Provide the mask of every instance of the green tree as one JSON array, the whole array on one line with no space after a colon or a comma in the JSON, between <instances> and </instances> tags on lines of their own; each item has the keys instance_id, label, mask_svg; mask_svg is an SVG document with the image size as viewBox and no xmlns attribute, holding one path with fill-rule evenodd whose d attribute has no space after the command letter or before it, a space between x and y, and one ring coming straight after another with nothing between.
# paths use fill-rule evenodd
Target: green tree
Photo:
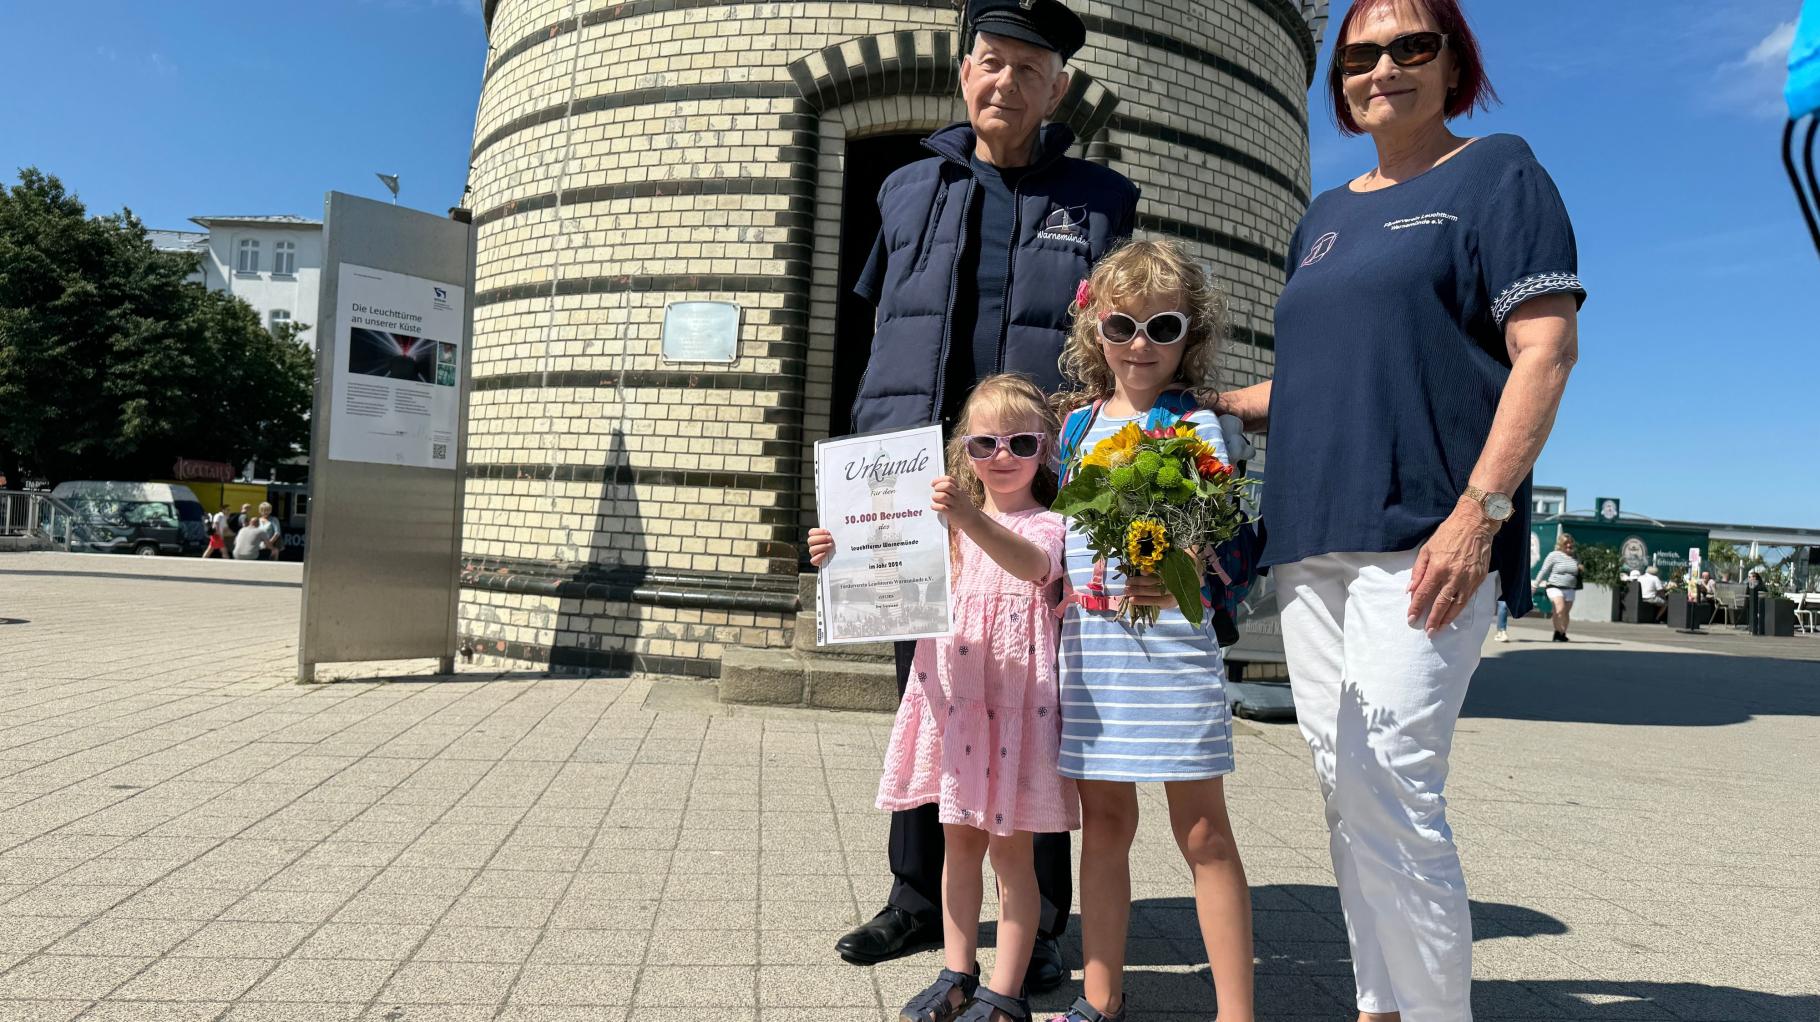
<instances>
[{"instance_id":1,"label":"green tree","mask_svg":"<svg viewBox=\"0 0 1820 1022\"><path fill-rule=\"evenodd\" d=\"M1582 579L1585 583L1601 585L1616 589L1622 587L1624 572L1621 556L1615 548L1599 545L1578 546L1575 555L1582 568Z\"/></svg>"},{"instance_id":2,"label":"green tree","mask_svg":"<svg viewBox=\"0 0 1820 1022\"><path fill-rule=\"evenodd\" d=\"M198 265L193 255L157 252L131 210L93 218L57 178L27 167L14 188L0 192L0 471L15 481L29 475L53 482L80 477L139 479L164 475L178 456L241 463L250 457L273 463L304 450L313 379L312 355L296 338L300 325L273 335L243 301L186 280Z\"/></svg>"},{"instance_id":3,"label":"green tree","mask_svg":"<svg viewBox=\"0 0 1820 1022\"><path fill-rule=\"evenodd\" d=\"M1736 544L1728 541L1709 539L1707 558L1711 565L1711 569L1717 577L1730 580L1741 580L1742 576L1743 553Z\"/></svg>"}]
</instances>

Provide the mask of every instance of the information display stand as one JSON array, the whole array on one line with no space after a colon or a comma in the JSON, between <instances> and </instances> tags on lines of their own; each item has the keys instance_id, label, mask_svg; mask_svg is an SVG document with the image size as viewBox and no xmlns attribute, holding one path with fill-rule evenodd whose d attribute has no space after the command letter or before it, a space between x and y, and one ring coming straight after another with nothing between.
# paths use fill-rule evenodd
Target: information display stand
<instances>
[{"instance_id":1,"label":"information display stand","mask_svg":"<svg viewBox=\"0 0 1820 1022\"><path fill-rule=\"evenodd\" d=\"M339 193L325 198L324 252L317 319L317 376L312 418L309 507L298 659L299 678L310 681L319 663L436 657L441 673L453 673L457 638L461 513L466 457L465 417L470 385L474 232L468 223Z\"/></svg>"}]
</instances>

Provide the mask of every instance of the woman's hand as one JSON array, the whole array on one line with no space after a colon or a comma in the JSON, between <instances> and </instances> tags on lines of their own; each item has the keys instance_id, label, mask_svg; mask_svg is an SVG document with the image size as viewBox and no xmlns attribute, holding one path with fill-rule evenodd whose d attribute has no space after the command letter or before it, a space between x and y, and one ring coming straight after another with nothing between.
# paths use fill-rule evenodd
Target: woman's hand
<instances>
[{"instance_id":1,"label":"woman's hand","mask_svg":"<svg viewBox=\"0 0 1820 1022\"><path fill-rule=\"evenodd\" d=\"M1426 633L1432 637L1454 620L1488 576L1492 542L1497 524L1487 520L1478 505L1463 500L1419 551L1409 588L1412 597L1407 614L1407 622L1413 627L1426 615Z\"/></svg>"},{"instance_id":2,"label":"woman's hand","mask_svg":"<svg viewBox=\"0 0 1820 1022\"><path fill-rule=\"evenodd\" d=\"M962 484L951 476L941 476L932 482L932 510L947 517L949 524L956 528L967 530L983 517L983 512L974 504L972 496Z\"/></svg>"},{"instance_id":3,"label":"woman's hand","mask_svg":"<svg viewBox=\"0 0 1820 1022\"><path fill-rule=\"evenodd\" d=\"M835 544L832 535L828 530L821 528L811 528L808 534L808 540L810 559L811 564L818 568L822 567L833 554L835 549Z\"/></svg>"},{"instance_id":4,"label":"woman's hand","mask_svg":"<svg viewBox=\"0 0 1820 1022\"><path fill-rule=\"evenodd\" d=\"M1125 576L1125 600L1140 606L1151 606L1167 609L1178 607L1177 600L1165 587L1160 577L1145 575Z\"/></svg>"}]
</instances>

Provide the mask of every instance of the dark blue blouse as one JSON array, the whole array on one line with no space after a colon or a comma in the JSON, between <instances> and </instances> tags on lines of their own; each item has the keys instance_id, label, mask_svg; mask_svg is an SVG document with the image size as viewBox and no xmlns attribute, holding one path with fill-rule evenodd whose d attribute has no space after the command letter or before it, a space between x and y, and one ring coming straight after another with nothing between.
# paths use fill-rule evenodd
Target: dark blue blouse
<instances>
[{"instance_id":1,"label":"dark blue blouse","mask_svg":"<svg viewBox=\"0 0 1820 1022\"><path fill-rule=\"evenodd\" d=\"M1584 301L1571 222L1554 184L1521 137L1494 135L1479 139L1433 170L1389 188L1359 194L1345 185L1317 196L1292 238L1287 283L1276 308L1276 352L1263 515L1270 531L1263 564L1284 564L1325 553L1402 551L1416 548L1452 512L1484 447L1511 364L1503 330L1510 312L1529 298L1565 291ZM1529 480L1512 497L1518 511L1494 538L1492 569L1500 573L1501 597L1519 615L1530 607L1528 562Z\"/></svg>"}]
</instances>

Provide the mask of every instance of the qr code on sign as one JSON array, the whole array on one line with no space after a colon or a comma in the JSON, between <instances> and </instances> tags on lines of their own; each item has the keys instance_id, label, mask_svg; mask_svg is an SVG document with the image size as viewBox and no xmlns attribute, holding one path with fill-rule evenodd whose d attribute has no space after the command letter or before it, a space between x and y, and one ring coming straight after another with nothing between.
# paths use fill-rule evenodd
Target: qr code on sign
<instances>
[{"instance_id":1,"label":"qr code on sign","mask_svg":"<svg viewBox=\"0 0 1820 1022\"><path fill-rule=\"evenodd\" d=\"M432 460L447 460L447 443L432 443Z\"/></svg>"}]
</instances>

